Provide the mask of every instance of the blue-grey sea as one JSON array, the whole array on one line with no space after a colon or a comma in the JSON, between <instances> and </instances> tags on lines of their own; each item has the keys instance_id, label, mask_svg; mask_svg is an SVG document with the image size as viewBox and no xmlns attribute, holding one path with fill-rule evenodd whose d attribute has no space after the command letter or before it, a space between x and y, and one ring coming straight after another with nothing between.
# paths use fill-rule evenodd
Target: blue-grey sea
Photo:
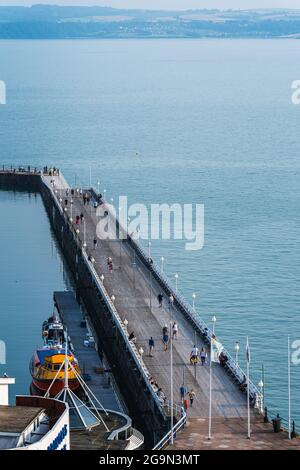
<instances>
[{"instance_id":1,"label":"blue-grey sea","mask_svg":"<svg viewBox=\"0 0 300 470\"><path fill-rule=\"evenodd\" d=\"M78 41L0 41L0 77L7 85L7 105L0 105L0 164L57 165L72 184L88 185L91 171L92 183L106 190L107 198L127 195L130 202L153 203L197 203L205 205L205 244L201 251L185 251L183 241L153 241L153 258L165 257L165 270L172 279L176 271L179 275L179 288L189 301L194 291L197 295L195 308L208 323L213 315L217 316L216 333L233 354L236 340L241 343L240 360L244 364L246 336L251 343L251 376L257 384L264 363L266 402L275 410L287 416L287 339L300 340L300 107L291 103L291 82L300 78L300 42L296 40L124 40ZM1 192L0 197L1 220L0 239L0 279L1 307L0 338L7 342L7 365L0 368L18 379L12 393L27 393L29 384L28 364L32 350L41 342L40 333L41 322L52 312L52 290L65 288L62 263L55 247L40 197ZM292 365L292 415L300 425L300 365Z\"/></svg>"}]
</instances>

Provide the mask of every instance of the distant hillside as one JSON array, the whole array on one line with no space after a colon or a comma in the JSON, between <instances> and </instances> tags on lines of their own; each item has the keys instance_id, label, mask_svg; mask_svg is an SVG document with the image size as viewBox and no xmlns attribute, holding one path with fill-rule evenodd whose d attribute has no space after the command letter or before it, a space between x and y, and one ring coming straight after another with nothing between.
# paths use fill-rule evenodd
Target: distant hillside
<instances>
[{"instance_id":1,"label":"distant hillside","mask_svg":"<svg viewBox=\"0 0 300 470\"><path fill-rule=\"evenodd\" d=\"M261 38L300 37L300 10L268 10L228 11L210 10L160 11L128 10L115 9L107 7L66 7L39 5L31 7L0 7L0 39L48 39L87 38L91 39L102 38L245 38Z\"/></svg>"}]
</instances>

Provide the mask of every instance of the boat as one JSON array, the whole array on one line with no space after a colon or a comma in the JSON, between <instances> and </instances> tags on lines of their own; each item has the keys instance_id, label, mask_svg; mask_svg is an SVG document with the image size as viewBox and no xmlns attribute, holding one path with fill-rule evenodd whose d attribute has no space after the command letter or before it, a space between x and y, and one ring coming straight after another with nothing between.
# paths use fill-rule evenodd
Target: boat
<instances>
[{"instance_id":1,"label":"boat","mask_svg":"<svg viewBox=\"0 0 300 470\"><path fill-rule=\"evenodd\" d=\"M57 316L54 315L42 324L42 335L44 342L44 346L36 349L32 357L30 364L30 371L32 378L32 388L34 392L44 396L48 390L50 397L54 397L64 388L66 368L64 364L67 355L68 358L68 366L67 375L69 387L72 391L76 391L81 386L77 376L80 375L80 371L77 360L69 347L66 353L66 346L67 336L61 321Z\"/></svg>"}]
</instances>

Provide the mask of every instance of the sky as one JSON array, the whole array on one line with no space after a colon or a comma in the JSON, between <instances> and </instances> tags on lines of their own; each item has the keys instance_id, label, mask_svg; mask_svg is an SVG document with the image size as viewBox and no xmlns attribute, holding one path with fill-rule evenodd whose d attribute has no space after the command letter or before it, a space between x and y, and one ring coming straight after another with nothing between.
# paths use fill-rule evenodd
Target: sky
<instances>
[{"instance_id":1,"label":"sky","mask_svg":"<svg viewBox=\"0 0 300 470\"><path fill-rule=\"evenodd\" d=\"M111 6L117 8L130 8L153 9L174 9L178 10L202 8L235 9L275 8L291 8L300 9L300 0L55 0L0 0L0 6L11 5L21 5L44 4L69 5L88 5Z\"/></svg>"}]
</instances>

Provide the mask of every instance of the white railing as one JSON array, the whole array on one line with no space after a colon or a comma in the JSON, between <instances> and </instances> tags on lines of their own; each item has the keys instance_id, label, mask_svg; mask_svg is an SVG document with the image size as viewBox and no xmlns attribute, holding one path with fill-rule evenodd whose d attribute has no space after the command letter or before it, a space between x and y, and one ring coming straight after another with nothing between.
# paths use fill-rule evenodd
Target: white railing
<instances>
[{"instance_id":1,"label":"white railing","mask_svg":"<svg viewBox=\"0 0 300 470\"><path fill-rule=\"evenodd\" d=\"M169 432L154 446L152 450L161 450L172 442L172 437L173 435L173 440L176 439L177 432L182 429L183 430L184 429L186 425L187 419L186 413L183 407L179 408L176 404L174 407L174 411L177 415L180 408L180 411L181 417ZM169 402L166 406L170 409L170 407Z\"/></svg>"}]
</instances>

